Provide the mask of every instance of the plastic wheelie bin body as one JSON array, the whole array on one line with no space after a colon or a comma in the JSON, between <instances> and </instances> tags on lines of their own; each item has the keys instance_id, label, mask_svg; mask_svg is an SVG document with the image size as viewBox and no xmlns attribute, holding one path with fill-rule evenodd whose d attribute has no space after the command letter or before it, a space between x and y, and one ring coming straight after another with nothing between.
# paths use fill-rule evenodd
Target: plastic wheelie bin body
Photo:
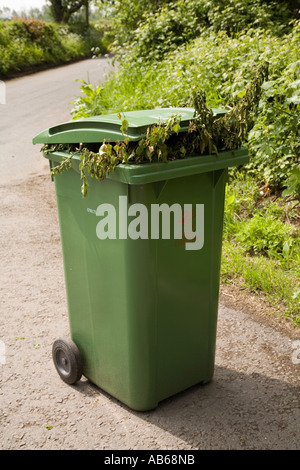
<instances>
[{"instance_id":1,"label":"plastic wheelie bin body","mask_svg":"<svg viewBox=\"0 0 300 470\"><path fill-rule=\"evenodd\" d=\"M218 155L195 156L163 163L121 164L101 182L90 177L87 198L82 197L78 154L73 157L72 169L55 176L55 183L64 265L71 339L76 343L82 357L84 376L99 387L135 410L148 410L156 407L159 401L199 383L207 383L213 376L215 352L225 187L228 167L244 164L248 159L246 149L240 149L233 152L222 152ZM77 121L49 130L49 140L65 138L74 141L72 123L76 125L78 135L80 125L97 124L92 130L98 140L105 138L116 139L117 129L113 129L113 117L100 116L100 120ZM138 113L124 113L129 125L128 134L140 138L145 132L144 126L152 125L153 113L140 112L144 120L142 124L133 125ZM53 166L69 155L59 152L45 154ZM156 110L157 115L164 112L164 116L174 114L174 109ZM43 133L35 139L35 143L47 140ZM85 137L90 143L92 137L88 130ZM183 109L187 116L190 111Z\"/></svg>"}]
</instances>

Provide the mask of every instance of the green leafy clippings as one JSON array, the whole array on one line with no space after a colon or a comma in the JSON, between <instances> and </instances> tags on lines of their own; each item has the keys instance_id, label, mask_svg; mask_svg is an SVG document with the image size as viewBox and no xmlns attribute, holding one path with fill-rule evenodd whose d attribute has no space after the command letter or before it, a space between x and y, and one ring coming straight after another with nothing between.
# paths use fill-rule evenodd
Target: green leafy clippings
<instances>
[{"instance_id":1,"label":"green leafy clippings","mask_svg":"<svg viewBox=\"0 0 300 470\"><path fill-rule=\"evenodd\" d=\"M212 110L207 107L205 93L201 90L193 92L193 100L195 111L194 117L191 121L188 131L180 131L180 124L181 116L177 114L172 115L168 120L149 126L145 137L138 142L133 142L127 137L123 141L112 143L104 141L97 152L92 151L85 147L75 148L71 146L56 145L44 146L42 150L48 152L63 150L71 154L51 171L53 176L71 168L74 152L80 152L80 170L82 182L81 190L83 197L86 197L88 184L87 173L101 181L121 163L141 163L145 161L154 162L166 162L171 159L183 158L188 155L203 154L218 154L219 151L239 148L246 137L253 124L252 114L260 99L262 91L262 85L268 74L268 63L264 62L255 71L253 79L246 88L242 98L235 98L234 106L225 114L216 120L213 115ZM128 130L129 122L124 117L122 121L121 130L123 134ZM121 113L117 114L121 119Z\"/></svg>"}]
</instances>

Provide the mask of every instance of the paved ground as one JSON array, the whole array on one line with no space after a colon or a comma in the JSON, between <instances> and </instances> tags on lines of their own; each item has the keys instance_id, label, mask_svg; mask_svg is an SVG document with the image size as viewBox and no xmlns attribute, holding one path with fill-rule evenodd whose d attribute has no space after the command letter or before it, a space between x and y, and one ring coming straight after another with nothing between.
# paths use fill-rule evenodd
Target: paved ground
<instances>
[{"instance_id":1,"label":"paved ground","mask_svg":"<svg viewBox=\"0 0 300 470\"><path fill-rule=\"evenodd\" d=\"M31 138L42 129L68 119L68 103L79 90L74 87L73 78L83 78L89 67L96 67L94 80L103 79L101 71L107 65L105 60L100 61L77 64L7 82L8 100L1 113L0 254L0 449L16 450L23 449L123 449L178 450L215 449L299 449L300 337L298 332L275 320L270 321L268 315L257 315L254 307L243 311L229 308L225 301L229 297L233 306L236 299L225 295L221 297L219 313L215 375L212 382L204 386L197 386L164 401L152 412L133 412L83 378L77 386L68 386L59 379L52 362L51 349L54 340L69 333L63 270L54 188L48 173L48 168L37 148L31 146Z\"/></svg>"},{"instance_id":2,"label":"paved ground","mask_svg":"<svg viewBox=\"0 0 300 470\"><path fill-rule=\"evenodd\" d=\"M46 165L39 153L40 146L33 147L32 138L43 130L71 119L70 112L73 106L71 102L80 95L81 79L95 83L102 82L113 68L109 60L105 59L89 59L60 67L56 68L12 80L6 81L6 105L0 105L0 161L1 167L0 184L9 181L18 181L31 175L35 172L40 172Z\"/></svg>"}]
</instances>

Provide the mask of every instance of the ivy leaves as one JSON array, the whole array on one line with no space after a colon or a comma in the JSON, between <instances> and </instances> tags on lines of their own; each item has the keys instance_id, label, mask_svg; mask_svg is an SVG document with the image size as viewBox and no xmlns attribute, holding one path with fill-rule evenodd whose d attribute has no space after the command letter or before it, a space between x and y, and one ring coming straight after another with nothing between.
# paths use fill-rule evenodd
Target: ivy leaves
<instances>
[{"instance_id":1,"label":"ivy leaves","mask_svg":"<svg viewBox=\"0 0 300 470\"><path fill-rule=\"evenodd\" d=\"M259 105L259 112L254 126L249 135L249 148L250 154L254 157L248 167L249 171L254 174L258 171L272 186L282 188L286 186L288 188L294 188L294 192L299 195L300 193L296 190L297 186L293 182L293 178L289 178L293 171L300 168L300 146L299 142L300 122L300 80L295 78L299 76L300 68L300 60L288 64L280 75L266 82L262 85L263 95Z\"/></svg>"}]
</instances>

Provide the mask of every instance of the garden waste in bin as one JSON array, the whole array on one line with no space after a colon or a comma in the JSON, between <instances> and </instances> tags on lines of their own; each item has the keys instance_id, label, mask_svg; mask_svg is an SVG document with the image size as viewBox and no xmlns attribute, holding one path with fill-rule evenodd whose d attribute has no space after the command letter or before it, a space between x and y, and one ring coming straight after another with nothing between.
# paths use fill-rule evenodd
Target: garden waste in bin
<instances>
[{"instance_id":1,"label":"garden waste in bin","mask_svg":"<svg viewBox=\"0 0 300 470\"><path fill-rule=\"evenodd\" d=\"M199 155L157 163L120 164L101 181L89 177L87 197L81 195L80 154L73 154L71 169L54 176L63 255L71 340L59 339L53 345L54 363L62 379L69 384L79 380L82 374L99 387L136 411L154 409L160 401L196 384L209 382L213 375L216 336L225 186L228 167L242 165L248 161L247 150L241 149L206 155ZM34 143L50 144L44 155L49 160L52 168L69 157L68 153L51 148L51 144L67 144L115 142L124 140L119 115L111 114L67 122L44 131L33 139ZM180 132L187 130L194 113L194 108L166 108L123 113L128 125L126 134L131 141L137 141L145 137L149 126L167 119L175 113L180 113ZM212 110L216 116L225 111Z\"/></svg>"}]
</instances>

